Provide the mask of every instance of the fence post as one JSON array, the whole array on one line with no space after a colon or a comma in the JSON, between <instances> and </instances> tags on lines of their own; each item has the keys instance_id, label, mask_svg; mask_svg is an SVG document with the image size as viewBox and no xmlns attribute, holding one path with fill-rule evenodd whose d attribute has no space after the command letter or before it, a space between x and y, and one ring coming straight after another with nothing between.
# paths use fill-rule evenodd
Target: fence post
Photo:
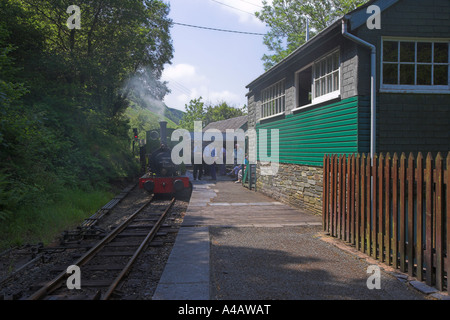
<instances>
[{"instance_id":1,"label":"fence post","mask_svg":"<svg viewBox=\"0 0 450 320\"><path fill-rule=\"evenodd\" d=\"M426 227L426 239L425 237L426 245L425 257L426 269L426 283L431 286L433 283L432 275L433 265L433 239L432 235L433 227L433 216L432 212L433 206L433 176L432 157L431 153L428 153L426 160L425 177L426 191L426 195L425 199L426 203L426 219L425 223Z\"/></svg>"},{"instance_id":2,"label":"fence post","mask_svg":"<svg viewBox=\"0 0 450 320\"><path fill-rule=\"evenodd\" d=\"M365 233L366 225L366 204L365 206L366 200L366 158L364 154L363 154L361 158L361 165L360 169L361 181L360 188L361 192L360 207L360 228L361 246L361 250L362 252L366 252L366 231Z\"/></svg>"},{"instance_id":3,"label":"fence post","mask_svg":"<svg viewBox=\"0 0 450 320\"><path fill-rule=\"evenodd\" d=\"M423 183L424 179L423 156L419 151L417 158L417 171L416 175L417 185L417 211L416 220L417 224L416 229L416 254L417 266L416 275L418 280L421 281L423 280L423 218Z\"/></svg>"},{"instance_id":4,"label":"fence post","mask_svg":"<svg viewBox=\"0 0 450 320\"><path fill-rule=\"evenodd\" d=\"M371 234L372 252L372 256L375 260L377 257L378 236L377 234L377 176L378 178L377 169L377 161L378 157L377 154L373 154L372 165L371 176L372 174L371 183L371 217L372 221L371 226Z\"/></svg>"},{"instance_id":5,"label":"fence post","mask_svg":"<svg viewBox=\"0 0 450 320\"><path fill-rule=\"evenodd\" d=\"M343 159L342 155L337 158L338 164L338 172L337 170L338 175L338 179L337 206L338 209L337 214L337 237L342 240L342 226L343 206L342 202L343 186L343 174L342 165Z\"/></svg>"},{"instance_id":6,"label":"fence post","mask_svg":"<svg viewBox=\"0 0 450 320\"><path fill-rule=\"evenodd\" d=\"M356 240L355 233L355 195L359 193L355 190L355 156L353 153L351 156L351 160L349 160L349 162L351 161L351 167L350 188L350 192L351 196L350 201L350 211L351 227L350 225L351 231L350 229L351 237L351 243L355 245L355 238Z\"/></svg>"},{"instance_id":7,"label":"fence post","mask_svg":"<svg viewBox=\"0 0 450 320\"><path fill-rule=\"evenodd\" d=\"M390 207L390 184L391 186L390 179L390 174L391 170L390 163L391 160L390 153L387 153L385 161L385 236L386 256L385 260L386 260L388 265L390 265L392 260L391 259L391 234L390 230L391 230Z\"/></svg>"},{"instance_id":8,"label":"fence post","mask_svg":"<svg viewBox=\"0 0 450 320\"><path fill-rule=\"evenodd\" d=\"M408 221L408 231L407 246L408 266L408 274L412 277L414 273L414 168L414 157L412 153L410 153L408 159L407 177L408 185L408 209L407 213Z\"/></svg>"},{"instance_id":9,"label":"fence post","mask_svg":"<svg viewBox=\"0 0 450 320\"><path fill-rule=\"evenodd\" d=\"M436 249L435 247L436 255L436 287L442 292L444 285L444 259L443 255L444 247L444 225L443 202L443 159L441 153L439 152L435 160L436 176L435 174L436 194L436 211L435 215L436 221Z\"/></svg>"},{"instance_id":10,"label":"fence post","mask_svg":"<svg viewBox=\"0 0 450 320\"><path fill-rule=\"evenodd\" d=\"M392 170L393 190L392 195L393 199L392 210L392 247L393 255L392 253L393 267L398 269L398 157L397 153L394 153L392 164Z\"/></svg>"},{"instance_id":11,"label":"fence post","mask_svg":"<svg viewBox=\"0 0 450 320\"><path fill-rule=\"evenodd\" d=\"M366 159L366 197L367 195L366 204L366 224L367 222L366 229L366 251L368 255L371 255L371 219L372 205L371 200L372 196L371 189L371 163L372 163L370 154L369 153Z\"/></svg>"},{"instance_id":12,"label":"fence post","mask_svg":"<svg viewBox=\"0 0 450 320\"><path fill-rule=\"evenodd\" d=\"M370 155L324 155L324 174L323 183L324 197L322 210L324 231L328 231L333 236L355 245L357 249L412 276L416 276L419 281L424 281L431 286L435 285L437 289L450 291L448 283L450 274L450 151L445 159L439 152L435 160L430 152L424 160L423 154L419 152L416 159L412 153L407 156L403 152L400 157L395 152L392 159L390 154L375 154L372 160Z\"/></svg>"},{"instance_id":13,"label":"fence post","mask_svg":"<svg viewBox=\"0 0 450 320\"><path fill-rule=\"evenodd\" d=\"M328 178L329 174L328 161L328 157L325 153L323 161L323 200L322 204L323 206L322 210L323 228L324 232L328 232L328 221L329 223L328 216L328 201L329 197L328 190Z\"/></svg>"},{"instance_id":14,"label":"fence post","mask_svg":"<svg viewBox=\"0 0 450 320\"><path fill-rule=\"evenodd\" d=\"M346 168L346 183L347 181L346 188L346 240L347 242L351 242L350 234L351 222L351 193L353 193L353 189L351 187L351 156L349 155L347 159Z\"/></svg>"},{"instance_id":15,"label":"fence post","mask_svg":"<svg viewBox=\"0 0 450 320\"><path fill-rule=\"evenodd\" d=\"M331 168L332 176L333 180L331 181L332 185L331 190L332 188L332 208L331 213L332 211L331 227L332 225L331 231L332 229L331 235L334 236L336 235L336 224L337 220L336 218L337 214L336 208L337 204L336 202L337 184L336 186L337 178L337 156L333 154L332 161L332 165L331 163L332 169Z\"/></svg>"},{"instance_id":16,"label":"fence post","mask_svg":"<svg viewBox=\"0 0 450 320\"><path fill-rule=\"evenodd\" d=\"M383 207L384 209L383 200L383 193L384 171L384 155L380 154L379 158L378 175L378 232L377 236L378 238L378 248L379 246L378 254L380 261L383 262L385 261L384 254L383 230L384 226L384 222Z\"/></svg>"},{"instance_id":17,"label":"fence post","mask_svg":"<svg viewBox=\"0 0 450 320\"><path fill-rule=\"evenodd\" d=\"M405 273L406 270L406 254L405 250L406 244L406 202L405 204L406 197L405 193L406 187L406 155L402 152L400 159L400 170L399 174L400 180L400 220L399 224L400 230L399 249L400 261L400 270Z\"/></svg>"},{"instance_id":18,"label":"fence post","mask_svg":"<svg viewBox=\"0 0 450 320\"><path fill-rule=\"evenodd\" d=\"M359 250L361 249L360 240L360 225L361 217L360 196L360 190L361 192L360 184L360 180L361 176L360 171L361 162L361 158L360 154L357 154L355 161L356 166L355 167L355 174L356 178L355 185L355 192L356 190L355 197L355 236L356 234L355 241L356 249Z\"/></svg>"},{"instance_id":19,"label":"fence post","mask_svg":"<svg viewBox=\"0 0 450 320\"><path fill-rule=\"evenodd\" d=\"M446 196L446 209L447 207L446 214L446 225L447 245L446 247L447 249L447 290L450 295L450 239L450 151L447 156L446 163L446 191L447 189Z\"/></svg>"}]
</instances>

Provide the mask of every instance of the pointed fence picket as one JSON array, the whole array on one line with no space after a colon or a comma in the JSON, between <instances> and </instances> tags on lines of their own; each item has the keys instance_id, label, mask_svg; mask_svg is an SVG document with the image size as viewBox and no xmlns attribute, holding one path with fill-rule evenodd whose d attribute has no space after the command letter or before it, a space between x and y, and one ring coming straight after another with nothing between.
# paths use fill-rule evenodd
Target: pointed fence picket
<instances>
[{"instance_id":1,"label":"pointed fence picket","mask_svg":"<svg viewBox=\"0 0 450 320\"><path fill-rule=\"evenodd\" d=\"M325 155L323 160L324 168L323 193L323 229L332 236L352 244L357 249L420 280L440 290L450 290L448 283L450 271L450 237L448 233L450 229L450 152L445 160L439 152L435 158L429 153L425 159L420 152L415 158L412 153L407 157L402 153L399 157L396 153L392 156L388 153L376 155L372 158L368 155Z\"/></svg>"}]
</instances>

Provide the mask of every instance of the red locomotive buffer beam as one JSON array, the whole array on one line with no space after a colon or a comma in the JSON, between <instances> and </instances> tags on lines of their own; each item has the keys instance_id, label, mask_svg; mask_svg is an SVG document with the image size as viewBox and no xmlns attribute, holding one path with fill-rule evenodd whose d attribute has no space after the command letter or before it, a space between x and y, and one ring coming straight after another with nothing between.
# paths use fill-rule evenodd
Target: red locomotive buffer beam
<instances>
[{"instance_id":1,"label":"red locomotive buffer beam","mask_svg":"<svg viewBox=\"0 0 450 320\"><path fill-rule=\"evenodd\" d=\"M159 194L171 194L183 191L185 189L191 188L190 187L189 177L147 177L145 176L139 179L139 188L144 189L150 193Z\"/></svg>"}]
</instances>

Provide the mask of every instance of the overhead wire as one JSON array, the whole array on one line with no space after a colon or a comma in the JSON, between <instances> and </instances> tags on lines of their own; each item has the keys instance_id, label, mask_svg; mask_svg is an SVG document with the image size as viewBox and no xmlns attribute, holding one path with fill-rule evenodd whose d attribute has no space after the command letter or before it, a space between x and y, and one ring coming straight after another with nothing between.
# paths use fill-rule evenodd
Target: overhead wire
<instances>
[{"instance_id":1,"label":"overhead wire","mask_svg":"<svg viewBox=\"0 0 450 320\"><path fill-rule=\"evenodd\" d=\"M179 82L170 77L167 77L168 82L171 87L189 96L193 95L192 94L192 91L188 88Z\"/></svg>"},{"instance_id":2,"label":"overhead wire","mask_svg":"<svg viewBox=\"0 0 450 320\"><path fill-rule=\"evenodd\" d=\"M260 5L256 4L253 3L245 0L239 0L241 1L254 6L258 7L263 9L264 7Z\"/></svg>"},{"instance_id":3,"label":"overhead wire","mask_svg":"<svg viewBox=\"0 0 450 320\"><path fill-rule=\"evenodd\" d=\"M249 12L232 6L216 0L210 0L214 2L222 5L233 9L236 10L249 14L254 16L254 13Z\"/></svg>"},{"instance_id":4,"label":"overhead wire","mask_svg":"<svg viewBox=\"0 0 450 320\"><path fill-rule=\"evenodd\" d=\"M261 36L265 36L265 34L259 33L248 32L232 30L223 29L207 27L193 25L189 24L175 22L171 22L175 25L177 25L195 28L209 30L215 31L232 33L241 34L252 35Z\"/></svg>"}]
</instances>

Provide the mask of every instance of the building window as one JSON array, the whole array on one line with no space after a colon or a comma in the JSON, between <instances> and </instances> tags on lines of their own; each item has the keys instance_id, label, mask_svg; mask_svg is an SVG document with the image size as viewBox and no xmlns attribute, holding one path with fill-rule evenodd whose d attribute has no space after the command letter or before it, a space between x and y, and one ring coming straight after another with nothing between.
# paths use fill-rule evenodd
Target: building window
<instances>
[{"instance_id":1,"label":"building window","mask_svg":"<svg viewBox=\"0 0 450 320\"><path fill-rule=\"evenodd\" d=\"M285 82L286 81L282 80L269 87L261 91L262 98L261 115L262 119L263 118L278 114L285 112Z\"/></svg>"},{"instance_id":2,"label":"building window","mask_svg":"<svg viewBox=\"0 0 450 320\"><path fill-rule=\"evenodd\" d=\"M323 58L315 62L314 61L312 75L313 73L313 82L312 103L316 103L338 97L340 93L340 56L339 51L336 51Z\"/></svg>"},{"instance_id":3,"label":"building window","mask_svg":"<svg viewBox=\"0 0 450 320\"><path fill-rule=\"evenodd\" d=\"M382 61L382 89L401 90L424 91L439 90L448 90L450 86L449 76L450 72L449 68L450 62L449 49L450 41L405 40L383 40Z\"/></svg>"}]
</instances>

